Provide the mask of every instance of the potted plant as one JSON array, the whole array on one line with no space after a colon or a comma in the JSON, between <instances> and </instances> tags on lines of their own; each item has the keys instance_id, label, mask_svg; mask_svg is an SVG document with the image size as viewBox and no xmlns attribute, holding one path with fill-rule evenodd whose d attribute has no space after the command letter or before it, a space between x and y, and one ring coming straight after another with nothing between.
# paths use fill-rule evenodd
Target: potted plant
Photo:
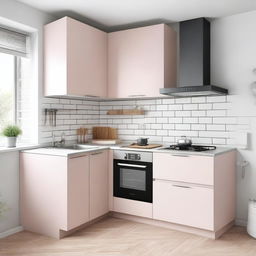
<instances>
[{"instance_id":1,"label":"potted plant","mask_svg":"<svg viewBox=\"0 0 256 256\"><path fill-rule=\"evenodd\" d=\"M14 125L9 125L7 126L3 129L2 134L7 137L7 147L16 147L16 142L18 135L20 135L22 132L20 128L18 126Z\"/></svg>"}]
</instances>

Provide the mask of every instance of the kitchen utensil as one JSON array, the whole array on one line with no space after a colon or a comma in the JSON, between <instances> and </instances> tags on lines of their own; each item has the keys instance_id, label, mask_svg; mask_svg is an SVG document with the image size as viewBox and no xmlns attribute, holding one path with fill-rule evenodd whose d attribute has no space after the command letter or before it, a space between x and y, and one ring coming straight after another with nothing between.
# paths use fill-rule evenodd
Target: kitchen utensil
<instances>
[{"instance_id":1,"label":"kitchen utensil","mask_svg":"<svg viewBox=\"0 0 256 256\"><path fill-rule=\"evenodd\" d=\"M181 147L188 147L192 145L192 140L188 138L185 136L181 136L181 138L177 140L177 145Z\"/></svg>"},{"instance_id":2,"label":"kitchen utensil","mask_svg":"<svg viewBox=\"0 0 256 256\"><path fill-rule=\"evenodd\" d=\"M53 126L57 127L56 126L56 119L57 113L57 109L54 109L53 111L54 117L54 119Z\"/></svg>"},{"instance_id":3,"label":"kitchen utensil","mask_svg":"<svg viewBox=\"0 0 256 256\"><path fill-rule=\"evenodd\" d=\"M141 146L145 146L148 145L148 138L138 138L137 141L137 145Z\"/></svg>"},{"instance_id":4,"label":"kitchen utensil","mask_svg":"<svg viewBox=\"0 0 256 256\"><path fill-rule=\"evenodd\" d=\"M44 109L44 126L46 126L47 122L48 109Z\"/></svg>"}]
</instances>

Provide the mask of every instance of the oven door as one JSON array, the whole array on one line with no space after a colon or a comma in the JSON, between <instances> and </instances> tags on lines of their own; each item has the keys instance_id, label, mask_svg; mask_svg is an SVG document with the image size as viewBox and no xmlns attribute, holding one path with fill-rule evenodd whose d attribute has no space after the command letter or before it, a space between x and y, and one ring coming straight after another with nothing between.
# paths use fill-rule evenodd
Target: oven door
<instances>
[{"instance_id":1,"label":"oven door","mask_svg":"<svg viewBox=\"0 0 256 256\"><path fill-rule=\"evenodd\" d=\"M152 163L145 162L141 162L122 160L114 160L114 196L129 199L141 201L148 202L152 203Z\"/></svg>"}]
</instances>

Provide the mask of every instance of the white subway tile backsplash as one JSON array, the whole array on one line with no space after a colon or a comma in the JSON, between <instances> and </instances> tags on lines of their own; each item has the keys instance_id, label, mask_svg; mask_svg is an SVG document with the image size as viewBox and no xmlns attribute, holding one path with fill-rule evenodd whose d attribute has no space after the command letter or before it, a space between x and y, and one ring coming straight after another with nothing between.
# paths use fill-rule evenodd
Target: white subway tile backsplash
<instances>
[{"instance_id":1,"label":"white subway tile backsplash","mask_svg":"<svg viewBox=\"0 0 256 256\"><path fill-rule=\"evenodd\" d=\"M207 112L207 116L217 117L222 116L226 116L226 110L208 110Z\"/></svg>"},{"instance_id":2,"label":"white subway tile backsplash","mask_svg":"<svg viewBox=\"0 0 256 256\"><path fill-rule=\"evenodd\" d=\"M138 136L145 136L149 137L151 142L156 142L169 144L174 143L180 136L184 135L192 138L194 144L207 144L226 145L232 142L231 133L240 130L250 130L249 118L238 118L235 116L228 116L228 110L232 107L226 96L215 97L204 97L182 98L173 99L173 98L138 100L129 100L107 101L101 102L82 100L46 98L42 100L42 107L45 108L55 107L59 109L57 116L57 127L41 126L41 136L43 142L51 142L52 130L56 133L56 138L60 137L61 134L64 130L67 140L76 140L76 129L82 126L89 128L90 138L92 133L91 128L98 125L115 127L118 129L119 139L127 141L135 141ZM147 111L144 115L135 116L131 115L107 115L107 111L113 109L130 109L136 106Z\"/></svg>"},{"instance_id":3,"label":"white subway tile backsplash","mask_svg":"<svg viewBox=\"0 0 256 256\"><path fill-rule=\"evenodd\" d=\"M163 117L174 117L175 116L175 112L173 111L163 111Z\"/></svg>"},{"instance_id":4,"label":"white subway tile backsplash","mask_svg":"<svg viewBox=\"0 0 256 256\"><path fill-rule=\"evenodd\" d=\"M190 124L175 124L175 130L190 130L191 128Z\"/></svg>"},{"instance_id":5,"label":"white subway tile backsplash","mask_svg":"<svg viewBox=\"0 0 256 256\"><path fill-rule=\"evenodd\" d=\"M198 123L198 117L184 117L183 119L183 123L187 123L191 124L194 123Z\"/></svg>"},{"instance_id":6,"label":"white subway tile backsplash","mask_svg":"<svg viewBox=\"0 0 256 256\"><path fill-rule=\"evenodd\" d=\"M174 118L169 118L169 123L182 123L182 118L180 117L172 117Z\"/></svg>"},{"instance_id":7,"label":"white subway tile backsplash","mask_svg":"<svg viewBox=\"0 0 256 256\"><path fill-rule=\"evenodd\" d=\"M175 99L162 99L162 103L165 104L174 104L175 103Z\"/></svg>"},{"instance_id":8,"label":"white subway tile backsplash","mask_svg":"<svg viewBox=\"0 0 256 256\"><path fill-rule=\"evenodd\" d=\"M191 112L189 111L176 111L175 114L176 117L190 117L191 116Z\"/></svg>"},{"instance_id":9,"label":"white subway tile backsplash","mask_svg":"<svg viewBox=\"0 0 256 256\"><path fill-rule=\"evenodd\" d=\"M175 124L163 124L163 129L170 130L174 130L175 128Z\"/></svg>"},{"instance_id":10,"label":"white subway tile backsplash","mask_svg":"<svg viewBox=\"0 0 256 256\"><path fill-rule=\"evenodd\" d=\"M157 111L166 110L168 109L168 105L157 105L156 108Z\"/></svg>"},{"instance_id":11,"label":"white subway tile backsplash","mask_svg":"<svg viewBox=\"0 0 256 256\"><path fill-rule=\"evenodd\" d=\"M151 126L151 129L162 129L163 125L164 124L151 124L150 128Z\"/></svg>"},{"instance_id":12,"label":"white subway tile backsplash","mask_svg":"<svg viewBox=\"0 0 256 256\"><path fill-rule=\"evenodd\" d=\"M157 130L157 134L155 135L160 136L167 136L168 135L168 131L166 130Z\"/></svg>"},{"instance_id":13,"label":"white subway tile backsplash","mask_svg":"<svg viewBox=\"0 0 256 256\"><path fill-rule=\"evenodd\" d=\"M237 122L237 118L233 117L213 117L213 123L216 124L236 124Z\"/></svg>"},{"instance_id":14,"label":"white subway tile backsplash","mask_svg":"<svg viewBox=\"0 0 256 256\"><path fill-rule=\"evenodd\" d=\"M206 130L206 128L205 124L192 124L191 126L191 130L195 130L199 131L202 130Z\"/></svg>"},{"instance_id":15,"label":"white subway tile backsplash","mask_svg":"<svg viewBox=\"0 0 256 256\"><path fill-rule=\"evenodd\" d=\"M214 131L225 131L226 129L225 125L218 124L214 125L216 124L213 125L209 124L207 126L207 130Z\"/></svg>"},{"instance_id":16,"label":"white subway tile backsplash","mask_svg":"<svg viewBox=\"0 0 256 256\"><path fill-rule=\"evenodd\" d=\"M199 111L192 111L192 116L194 117L195 116L199 117L206 116L206 112L202 110L197 110Z\"/></svg>"},{"instance_id":17,"label":"white subway tile backsplash","mask_svg":"<svg viewBox=\"0 0 256 256\"><path fill-rule=\"evenodd\" d=\"M184 104L183 109L186 110L197 110L198 109L198 105L196 104Z\"/></svg>"},{"instance_id":18,"label":"white subway tile backsplash","mask_svg":"<svg viewBox=\"0 0 256 256\"><path fill-rule=\"evenodd\" d=\"M205 103L206 101L206 97L194 97L191 99L192 103Z\"/></svg>"},{"instance_id":19,"label":"white subway tile backsplash","mask_svg":"<svg viewBox=\"0 0 256 256\"><path fill-rule=\"evenodd\" d=\"M208 124L212 123L212 118L210 117L199 117L198 121L199 119L199 123Z\"/></svg>"},{"instance_id":20,"label":"white subway tile backsplash","mask_svg":"<svg viewBox=\"0 0 256 256\"><path fill-rule=\"evenodd\" d=\"M156 122L159 123L163 123L161 124L168 123L168 118L156 118Z\"/></svg>"},{"instance_id":21,"label":"white subway tile backsplash","mask_svg":"<svg viewBox=\"0 0 256 256\"><path fill-rule=\"evenodd\" d=\"M212 104L210 103L204 103L206 104L200 104L198 105L199 107L198 106L199 110L211 110L212 108Z\"/></svg>"},{"instance_id":22,"label":"white subway tile backsplash","mask_svg":"<svg viewBox=\"0 0 256 256\"><path fill-rule=\"evenodd\" d=\"M187 97L189 98L179 98L175 99L175 103L180 104L191 103L191 98Z\"/></svg>"},{"instance_id":23,"label":"white subway tile backsplash","mask_svg":"<svg viewBox=\"0 0 256 256\"><path fill-rule=\"evenodd\" d=\"M226 102L226 96L208 96L207 98L207 102Z\"/></svg>"},{"instance_id":24,"label":"white subway tile backsplash","mask_svg":"<svg viewBox=\"0 0 256 256\"><path fill-rule=\"evenodd\" d=\"M179 104L175 104L177 105L169 105L168 108L170 110L182 110L183 105Z\"/></svg>"},{"instance_id":25,"label":"white subway tile backsplash","mask_svg":"<svg viewBox=\"0 0 256 256\"><path fill-rule=\"evenodd\" d=\"M229 132L217 131L199 131L199 137L203 137L216 138L228 138L229 136Z\"/></svg>"}]
</instances>

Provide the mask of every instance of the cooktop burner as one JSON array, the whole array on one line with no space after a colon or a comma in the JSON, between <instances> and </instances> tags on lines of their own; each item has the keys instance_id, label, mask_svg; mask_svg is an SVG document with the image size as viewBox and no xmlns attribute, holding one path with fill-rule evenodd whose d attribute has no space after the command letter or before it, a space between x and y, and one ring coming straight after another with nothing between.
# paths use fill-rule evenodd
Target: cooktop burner
<instances>
[{"instance_id":1,"label":"cooktop burner","mask_svg":"<svg viewBox=\"0 0 256 256\"><path fill-rule=\"evenodd\" d=\"M217 148L214 146L205 146L199 145L183 146L175 145L171 145L168 147L163 149L171 150L175 150L192 151L196 151L198 152L211 150L215 150Z\"/></svg>"}]
</instances>

